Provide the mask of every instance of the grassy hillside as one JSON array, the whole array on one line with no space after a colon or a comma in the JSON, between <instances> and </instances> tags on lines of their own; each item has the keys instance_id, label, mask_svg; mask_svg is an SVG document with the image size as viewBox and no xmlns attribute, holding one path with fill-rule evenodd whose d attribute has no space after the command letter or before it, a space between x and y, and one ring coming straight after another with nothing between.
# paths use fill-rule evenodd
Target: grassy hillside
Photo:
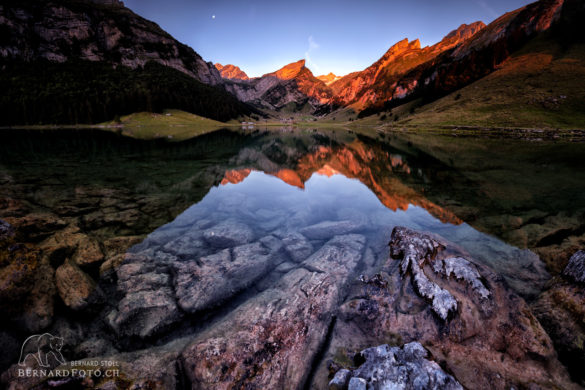
<instances>
[{"instance_id":1,"label":"grassy hillside","mask_svg":"<svg viewBox=\"0 0 585 390\"><path fill-rule=\"evenodd\" d=\"M197 136L226 127L226 123L213 120L178 110L165 110L161 113L141 112L121 117L115 121L103 123L104 126L120 126L123 134L135 138L143 139L166 138L174 140L183 140Z\"/></svg>"},{"instance_id":2,"label":"grassy hillside","mask_svg":"<svg viewBox=\"0 0 585 390\"><path fill-rule=\"evenodd\" d=\"M585 44L575 44L565 49L555 40L541 37L532 41L508 59L493 73L463 88L432 103L422 106L417 101L393 109L385 125L408 125L420 127L461 126L537 128L585 129ZM397 115L399 120L393 121Z\"/></svg>"},{"instance_id":3,"label":"grassy hillside","mask_svg":"<svg viewBox=\"0 0 585 390\"><path fill-rule=\"evenodd\" d=\"M70 61L60 64L43 61L34 63L0 63L0 89L2 93L0 97L0 125L63 124L79 124L98 123L112 120L119 116L145 111L158 112L168 108L178 109L219 121L225 121L252 113L253 109L222 89L206 85L181 72L154 62L147 63L144 68L131 69L123 66L114 67L104 63L84 61Z\"/></svg>"}]
</instances>

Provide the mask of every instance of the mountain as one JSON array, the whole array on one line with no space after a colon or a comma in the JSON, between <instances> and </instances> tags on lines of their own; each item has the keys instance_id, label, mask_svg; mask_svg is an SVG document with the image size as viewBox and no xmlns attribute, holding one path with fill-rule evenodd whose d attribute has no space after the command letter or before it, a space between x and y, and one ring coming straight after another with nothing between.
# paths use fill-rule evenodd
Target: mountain
<instances>
[{"instance_id":1,"label":"mountain","mask_svg":"<svg viewBox=\"0 0 585 390\"><path fill-rule=\"evenodd\" d=\"M1 125L48 123L95 123L112 119L116 116L138 111L159 111L165 108L176 108L222 121L251 113L252 109L225 92L221 85L223 81L219 72L211 63L206 62L191 48L177 41L156 24L137 15L116 0L56 0L46 1L24 0L5 0L0 8L0 65L3 69L0 80L3 93L0 99L0 110L5 113L0 120Z\"/></svg>"},{"instance_id":2,"label":"mountain","mask_svg":"<svg viewBox=\"0 0 585 390\"><path fill-rule=\"evenodd\" d=\"M444 37L439 43L429 47L421 48L419 39L409 42L407 38L392 46L379 60L363 71L350 74L331 84L335 97L335 102L342 106L353 105L358 108L373 104L381 100L386 100L394 96L390 93L395 91L396 84L401 75L418 66L435 58L442 53L460 44L470 38L486 26L481 22L476 22L469 25L464 24ZM401 91L394 92L400 96Z\"/></svg>"},{"instance_id":3,"label":"mountain","mask_svg":"<svg viewBox=\"0 0 585 390\"><path fill-rule=\"evenodd\" d=\"M77 59L121 65L134 69L144 66L150 60L178 70L204 83L212 85L221 84L221 76L212 64L206 62L192 49L176 40L156 24L137 15L124 6L122 2L114 0L56 0L45 2L30 0L6 0L0 11L3 39L0 45L0 56L5 59L22 60L28 62L40 59L61 63L71 59Z\"/></svg>"},{"instance_id":4,"label":"mountain","mask_svg":"<svg viewBox=\"0 0 585 390\"><path fill-rule=\"evenodd\" d=\"M369 114L394 107L415 99L423 99L425 104L459 89L493 72L514 53L540 34L552 30L559 20L564 0L542 0L503 15L482 29L476 24L474 31L463 31L451 33L439 43L438 53L414 66L404 69L390 77L377 81L360 96L367 96L359 101L369 108L364 113ZM332 88L337 87L333 83Z\"/></svg>"},{"instance_id":5,"label":"mountain","mask_svg":"<svg viewBox=\"0 0 585 390\"><path fill-rule=\"evenodd\" d=\"M363 117L416 101L415 106L409 106L409 110L416 110L418 106L425 105L487 76L501 68L505 61L543 33L548 33L563 36L562 41L569 42L583 35L579 16L583 6L579 0L541 0L501 16L487 26L480 21L469 24L463 24L449 33L439 42L431 46L421 47L419 39L411 40L405 39L395 44L376 62L362 71L352 73L340 78L332 74L315 78L302 61L288 65L282 69L246 83L233 83L225 88L235 94L239 99L263 108L278 110L285 108L319 115L347 107L359 112L358 116ZM578 72L569 74L568 78L574 81L579 79ZM548 80L545 90L550 89L554 81ZM561 23L561 13L566 15ZM580 96L578 91L571 95ZM575 89L579 84L573 83Z\"/></svg>"},{"instance_id":6,"label":"mountain","mask_svg":"<svg viewBox=\"0 0 585 390\"><path fill-rule=\"evenodd\" d=\"M0 96L0 109L7 113L0 118L0 125L51 123L93 123L112 120L117 116L139 111L160 111L167 108L175 108L213 119L224 121L264 110L285 114L298 113L320 116L341 108L357 111L359 118L398 107L408 107L407 112L418 110L493 73L500 74L507 61L544 34L550 35L551 45L565 51L583 38L583 2L579 0L541 0L501 16L487 26L481 22L461 25L432 46L421 47L420 40L404 39L391 46L380 59L364 70L341 77L331 74L315 77L302 60L289 64L274 72L250 79L238 66L207 63L192 49L176 40L157 25L136 15L117 0L5 0L0 8L0 87L4 93ZM552 99L578 99L579 71L564 73L558 70L557 75L571 87ZM554 80L544 79L543 91L554 90ZM512 91L512 95L538 101L550 98L525 96ZM538 72L549 74L545 66Z\"/></svg>"},{"instance_id":7,"label":"mountain","mask_svg":"<svg viewBox=\"0 0 585 390\"><path fill-rule=\"evenodd\" d=\"M247 80L231 80L225 82L225 88L243 102L251 103L262 108L273 110L280 110L287 107L295 111L307 109L312 113L320 107L329 103L332 97L332 91L324 82L315 77L305 65L305 59L289 64L274 72L266 74L258 78Z\"/></svg>"},{"instance_id":8,"label":"mountain","mask_svg":"<svg viewBox=\"0 0 585 390\"><path fill-rule=\"evenodd\" d=\"M356 138L353 142L328 145L318 145L324 140L329 140L326 136L320 135L324 138L310 139L312 144L307 151L300 153L300 142L287 149L281 139L270 141L260 149L243 149L233 161L246 161L247 167L226 170L220 182L222 185L240 183L254 171L258 170L278 178L289 185L304 189L306 183L315 173L328 176L339 174L352 179L356 179L369 188L389 210L407 210L413 206L424 208L431 214L443 222L458 225L464 222L452 212L428 199L425 193L415 190L410 177L416 177L417 168L410 166L402 155L389 153L378 145L368 142L366 138Z\"/></svg>"},{"instance_id":9,"label":"mountain","mask_svg":"<svg viewBox=\"0 0 585 390\"><path fill-rule=\"evenodd\" d=\"M544 36L534 39L504 61L490 74L433 102L420 106L414 101L392 110L400 119L396 124L426 127L465 126L500 128L518 127L523 128L562 128L566 129L585 128L585 84L577 80L585 80L585 45L566 45L567 41ZM417 108L411 114L409 106Z\"/></svg>"},{"instance_id":10,"label":"mountain","mask_svg":"<svg viewBox=\"0 0 585 390\"><path fill-rule=\"evenodd\" d=\"M219 63L215 63L215 67L220 73L221 77L228 79L248 80L249 78L245 72L238 67L231 64L225 65L225 66Z\"/></svg>"},{"instance_id":11,"label":"mountain","mask_svg":"<svg viewBox=\"0 0 585 390\"><path fill-rule=\"evenodd\" d=\"M442 53L459 45L474 35L486 26L481 22L476 22L469 25L464 24L447 35L441 42L429 47L421 48L419 40L410 41L405 39L395 44L376 62L365 70L340 77L332 74L315 77L305 65L304 60L289 64L276 71L243 83L239 79L225 87L241 100L265 109L280 110L286 106L298 112L309 105L309 112L315 114L328 111L336 107L350 106L360 109L388 99L388 90L392 89L401 75L416 67L437 57Z\"/></svg>"},{"instance_id":12,"label":"mountain","mask_svg":"<svg viewBox=\"0 0 585 390\"><path fill-rule=\"evenodd\" d=\"M317 78L318 79L322 81L327 85L329 85L334 82L342 78L342 76L337 76L331 72L330 73L326 75L316 76Z\"/></svg>"}]
</instances>

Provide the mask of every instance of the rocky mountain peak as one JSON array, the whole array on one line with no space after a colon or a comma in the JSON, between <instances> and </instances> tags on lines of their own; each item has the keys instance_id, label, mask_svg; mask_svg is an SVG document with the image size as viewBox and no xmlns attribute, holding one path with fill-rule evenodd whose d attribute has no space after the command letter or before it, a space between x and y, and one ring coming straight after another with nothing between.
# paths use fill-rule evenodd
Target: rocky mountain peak
<instances>
[{"instance_id":1,"label":"rocky mountain peak","mask_svg":"<svg viewBox=\"0 0 585 390\"><path fill-rule=\"evenodd\" d=\"M237 66L231 64L223 65L219 63L215 64L216 69L221 73L222 78L235 80L248 80L249 78L246 73Z\"/></svg>"},{"instance_id":2,"label":"rocky mountain peak","mask_svg":"<svg viewBox=\"0 0 585 390\"><path fill-rule=\"evenodd\" d=\"M338 76L331 72L329 74L325 75L316 76L316 78L322 81L327 85L329 85L338 80L341 79L341 76Z\"/></svg>"},{"instance_id":3,"label":"rocky mountain peak","mask_svg":"<svg viewBox=\"0 0 585 390\"><path fill-rule=\"evenodd\" d=\"M271 75L275 76L280 79L284 80L288 80L294 78L305 68L305 60L303 59L285 66L275 72L270 74Z\"/></svg>"},{"instance_id":4,"label":"rocky mountain peak","mask_svg":"<svg viewBox=\"0 0 585 390\"><path fill-rule=\"evenodd\" d=\"M483 30L486 26L482 21L478 21L467 25L469 24L462 24L456 29L447 34L441 41L431 47L430 49L432 52L439 53L450 49L460 45L465 42L469 40L473 37L479 32Z\"/></svg>"},{"instance_id":5,"label":"rocky mountain peak","mask_svg":"<svg viewBox=\"0 0 585 390\"><path fill-rule=\"evenodd\" d=\"M487 26L481 21L477 21L470 24L462 24L456 29L447 34L444 39L456 38L460 40L464 40L469 38L474 35L482 29Z\"/></svg>"},{"instance_id":6,"label":"rocky mountain peak","mask_svg":"<svg viewBox=\"0 0 585 390\"><path fill-rule=\"evenodd\" d=\"M386 53L384 57L396 56L410 50L416 50L421 48L419 39L416 39L410 42L407 37L392 46L390 48Z\"/></svg>"}]
</instances>

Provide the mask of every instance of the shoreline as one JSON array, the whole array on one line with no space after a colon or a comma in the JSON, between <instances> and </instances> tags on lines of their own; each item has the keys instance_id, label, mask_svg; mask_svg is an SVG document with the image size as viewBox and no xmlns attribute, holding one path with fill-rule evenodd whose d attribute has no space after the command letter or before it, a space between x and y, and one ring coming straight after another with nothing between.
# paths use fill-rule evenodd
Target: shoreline
<instances>
[{"instance_id":1,"label":"shoreline","mask_svg":"<svg viewBox=\"0 0 585 390\"><path fill-rule=\"evenodd\" d=\"M132 134L139 129L151 129L157 127L164 129L187 129L192 128L201 131L195 136L224 129L249 131L283 129L316 129L329 128L342 129L346 131L354 131L358 129L367 129L375 132L380 135L396 133L426 133L439 134L457 137L502 138L522 139L536 141L550 141L559 140L577 142L585 142L585 129L561 129L539 128L497 127L462 125L448 125L428 127L424 126L410 126L362 125L350 122L336 124L313 122L288 124L282 123L269 122L257 125L249 126L233 123L226 123L219 126L208 126L196 124L154 124L150 125L98 124L58 125L30 125L0 126L0 131L13 130L41 131L48 130L101 130L113 132L129 137L155 139L165 138L174 139L176 134L158 134L154 136L142 137Z\"/></svg>"}]
</instances>

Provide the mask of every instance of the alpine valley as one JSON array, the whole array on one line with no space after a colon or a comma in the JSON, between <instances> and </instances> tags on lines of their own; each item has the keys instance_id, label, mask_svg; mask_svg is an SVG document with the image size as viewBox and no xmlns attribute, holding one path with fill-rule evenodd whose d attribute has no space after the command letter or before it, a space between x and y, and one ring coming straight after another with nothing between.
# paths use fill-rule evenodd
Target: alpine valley
<instances>
[{"instance_id":1,"label":"alpine valley","mask_svg":"<svg viewBox=\"0 0 585 390\"><path fill-rule=\"evenodd\" d=\"M53 0L44 2L7 0L0 7L0 52L2 72L0 86L4 92L0 99L1 125L99 123L136 112L178 109L219 121L263 116L266 121L288 119L334 123L366 119L363 123L384 126L452 126L575 128L585 128L585 90L579 81L585 76L584 23L584 6L581 0L541 0L501 16L487 26L480 21L459 26L434 45L422 48L418 39L398 41L367 69L340 77L333 74L315 76L301 60L259 77L250 78L236 65L213 64L204 60L192 49L180 43L155 24L138 16L117 0Z\"/></svg>"}]
</instances>

